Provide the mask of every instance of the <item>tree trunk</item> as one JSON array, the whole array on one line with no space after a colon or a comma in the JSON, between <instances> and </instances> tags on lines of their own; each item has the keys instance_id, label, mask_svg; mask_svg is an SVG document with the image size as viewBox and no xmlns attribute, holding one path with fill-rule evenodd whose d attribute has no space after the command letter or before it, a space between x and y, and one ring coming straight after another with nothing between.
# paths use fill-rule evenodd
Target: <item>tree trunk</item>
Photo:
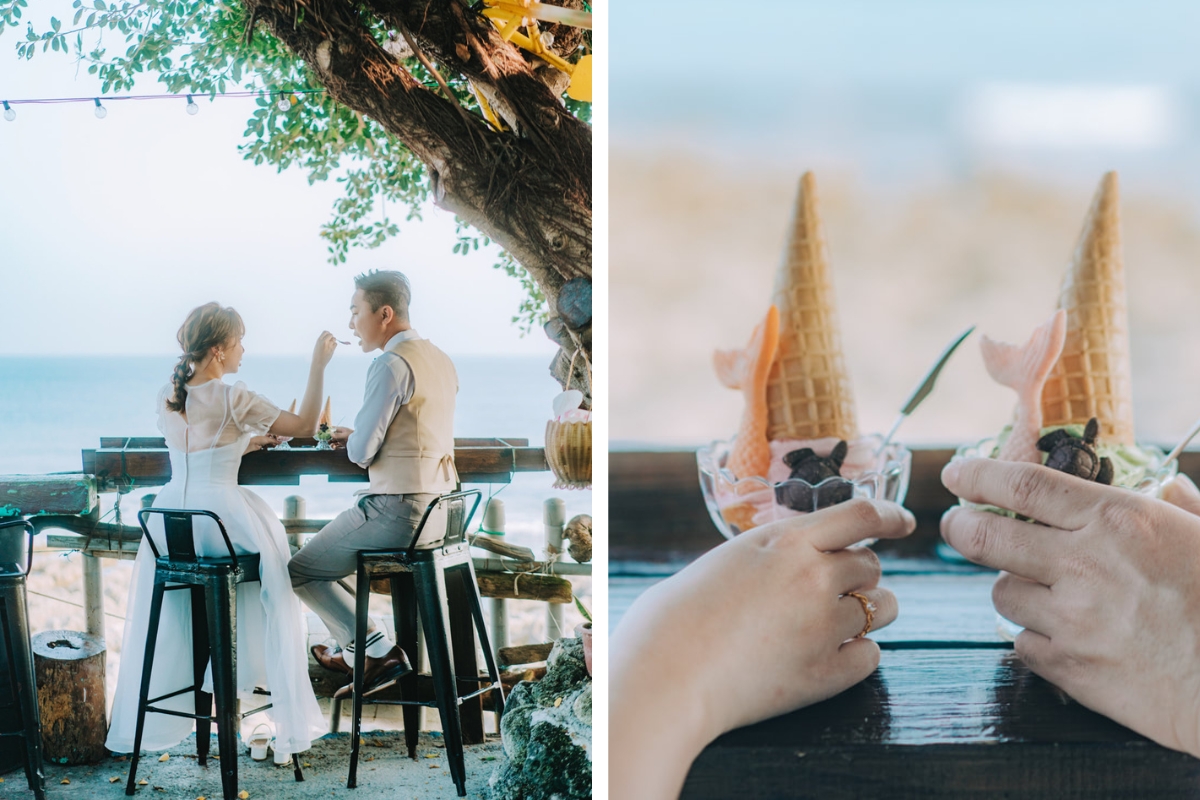
<instances>
[{"instance_id":1,"label":"tree trunk","mask_svg":"<svg viewBox=\"0 0 1200 800\"><path fill-rule=\"evenodd\" d=\"M106 737L105 649L104 640L100 637L74 631L57 630L37 633L32 640L39 709L41 718L44 756L47 761L58 764L92 764L104 759L107 754L104 744Z\"/></svg>"},{"instance_id":2,"label":"tree trunk","mask_svg":"<svg viewBox=\"0 0 1200 800\"><path fill-rule=\"evenodd\" d=\"M560 290L570 279L591 279L591 128L568 112L556 93L562 84L501 37L490 22L458 0L369 0L365 9L335 0L245 0L250 21L260 20L306 64L335 101L375 120L407 146L428 168L434 203L454 213L510 252L542 289L556 318ZM494 99L512 129L498 131L451 100L425 87L377 41L368 25L376 22L399 31L447 73L463 76ZM578 348L591 360L591 314L563 340L550 334L563 350L551 370L564 386L568 383L591 395L586 368L577 368L572 379L565 364ZM581 33L562 26L548 26L555 36L555 49L575 50Z\"/></svg>"}]
</instances>

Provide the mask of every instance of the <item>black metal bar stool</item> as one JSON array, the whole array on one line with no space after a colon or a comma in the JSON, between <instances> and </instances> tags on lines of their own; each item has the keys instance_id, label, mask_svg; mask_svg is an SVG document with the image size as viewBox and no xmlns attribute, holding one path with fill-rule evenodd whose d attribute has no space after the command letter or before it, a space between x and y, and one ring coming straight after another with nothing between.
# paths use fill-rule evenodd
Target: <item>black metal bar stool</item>
<instances>
[{"instance_id":1,"label":"black metal bar stool","mask_svg":"<svg viewBox=\"0 0 1200 800\"><path fill-rule=\"evenodd\" d=\"M351 759L347 787L355 788L359 753L361 716L363 703L403 704L405 736L410 757L415 759L419 733L419 706L438 707L449 764L459 797L465 796L465 769L459 707L462 702L494 689L498 709L503 710L503 689L486 630L466 534L467 527L480 502L480 491L470 490L442 495L432 502L419 523L410 546L405 550L365 551L358 553L355 642L366 641L370 582L373 576L389 576L397 644L416 660L418 616L423 627L436 698L434 702L417 701L417 676L414 671L400 681L402 700L372 700L362 695L366 656L364 647L355 647ZM446 587L447 579L461 579L466 585L467 600L489 671L489 679L455 675L451 640ZM434 547L418 549L417 543L432 513L440 504L446 508L446 531L444 540ZM458 691L459 681L483 685L463 696ZM475 497L470 512L466 512L466 497Z\"/></svg>"},{"instance_id":2,"label":"black metal bar stool","mask_svg":"<svg viewBox=\"0 0 1200 800\"><path fill-rule=\"evenodd\" d=\"M45 798L41 727L27 610L26 579L32 564L34 526L23 518L0 523L0 628L4 641L4 655L7 661L11 698L1 695L3 705L15 709L19 729L0 732L0 737L22 737L24 741L24 766L29 786L37 800ZM29 546L24 565L20 563L20 547L9 547L10 529L23 528L21 543Z\"/></svg>"},{"instance_id":3,"label":"black metal bar stool","mask_svg":"<svg viewBox=\"0 0 1200 800\"><path fill-rule=\"evenodd\" d=\"M157 562L143 665L134 746L125 795L134 795L146 712L196 719L197 757L201 767L207 764L212 721L217 723L224 800L233 800L237 794L238 725L244 717L271 708L271 703L241 714L237 711L236 668L236 585L260 580L260 558L258 554L236 555L222 520L211 511L148 508L138 511L138 519ZM165 591L185 590L191 594L194 684L154 698L148 698L154 655ZM228 557L197 557L193 535L193 517L207 516L216 522L229 553ZM167 556L160 555L145 522L150 514L162 514L168 552ZM156 707L152 704L190 692L194 693L195 714ZM203 692L204 675L211 656L214 694ZM295 781L304 781L298 754L292 755ZM215 694L216 715L212 714Z\"/></svg>"}]
</instances>

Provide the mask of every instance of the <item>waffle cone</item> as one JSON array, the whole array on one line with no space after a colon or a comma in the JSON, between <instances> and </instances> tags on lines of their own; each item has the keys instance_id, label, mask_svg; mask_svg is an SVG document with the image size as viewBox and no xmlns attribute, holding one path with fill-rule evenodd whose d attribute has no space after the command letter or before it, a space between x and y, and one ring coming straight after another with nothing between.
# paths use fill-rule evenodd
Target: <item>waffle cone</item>
<instances>
[{"instance_id":1,"label":"waffle cone","mask_svg":"<svg viewBox=\"0 0 1200 800\"><path fill-rule=\"evenodd\" d=\"M1128 318L1119 226L1119 192L1116 172L1106 173L1094 198L1060 292L1058 307L1067 311L1067 329L1064 348L1042 391L1043 425L1085 424L1092 417L1099 419L1101 440L1114 444L1134 444L1134 434Z\"/></svg>"},{"instance_id":2,"label":"waffle cone","mask_svg":"<svg viewBox=\"0 0 1200 800\"><path fill-rule=\"evenodd\" d=\"M850 380L843 357L834 293L829 271L823 231L819 217L815 181L810 171L801 178L792 227L784 257L776 279L773 301L780 313L779 346L767 383L768 424L766 437L770 440L834 437L850 440L856 436L855 408Z\"/></svg>"}]
</instances>

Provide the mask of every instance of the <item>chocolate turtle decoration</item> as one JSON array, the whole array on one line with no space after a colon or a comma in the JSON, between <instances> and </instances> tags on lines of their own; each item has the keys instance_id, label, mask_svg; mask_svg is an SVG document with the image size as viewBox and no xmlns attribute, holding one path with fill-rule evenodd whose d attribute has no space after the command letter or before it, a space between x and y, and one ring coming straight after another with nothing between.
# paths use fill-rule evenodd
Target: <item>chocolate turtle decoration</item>
<instances>
[{"instance_id":1,"label":"chocolate turtle decoration","mask_svg":"<svg viewBox=\"0 0 1200 800\"><path fill-rule=\"evenodd\" d=\"M817 510L850 500L853 495L853 484L845 480L835 480L816 488L818 484L831 478L840 478L840 470L848 452L847 441L839 441L828 457L820 457L810 448L804 448L789 452L783 458L783 463L791 469L790 479L799 480L806 483L782 483L775 487L776 500L781 505L797 511L806 512Z\"/></svg>"},{"instance_id":2,"label":"chocolate turtle decoration","mask_svg":"<svg viewBox=\"0 0 1200 800\"><path fill-rule=\"evenodd\" d=\"M1037 444L1038 449L1049 454L1045 462L1047 467L1106 485L1111 485L1114 473L1111 461L1105 457L1099 457L1094 447L1099 429L1098 420L1092 417L1086 425L1082 438L1075 437L1064 429L1055 430L1041 437Z\"/></svg>"}]
</instances>

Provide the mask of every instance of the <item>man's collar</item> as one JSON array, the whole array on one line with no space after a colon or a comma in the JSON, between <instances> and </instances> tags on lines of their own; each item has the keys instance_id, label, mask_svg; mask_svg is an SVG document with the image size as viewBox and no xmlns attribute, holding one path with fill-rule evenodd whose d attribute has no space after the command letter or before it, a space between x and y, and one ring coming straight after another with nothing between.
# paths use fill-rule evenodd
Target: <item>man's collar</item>
<instances>
[{"instance_id":1,"label":"man's collar","mask_svg":"<svg viewBox=\"0 0 1200 800\"><path fill-rule=\"evenodd\" d=\"M400 343L406 341L421 338L415 329L410 328L396 334L388 340L381 350L388 352Z\"/></svg>"}]
</instances>

